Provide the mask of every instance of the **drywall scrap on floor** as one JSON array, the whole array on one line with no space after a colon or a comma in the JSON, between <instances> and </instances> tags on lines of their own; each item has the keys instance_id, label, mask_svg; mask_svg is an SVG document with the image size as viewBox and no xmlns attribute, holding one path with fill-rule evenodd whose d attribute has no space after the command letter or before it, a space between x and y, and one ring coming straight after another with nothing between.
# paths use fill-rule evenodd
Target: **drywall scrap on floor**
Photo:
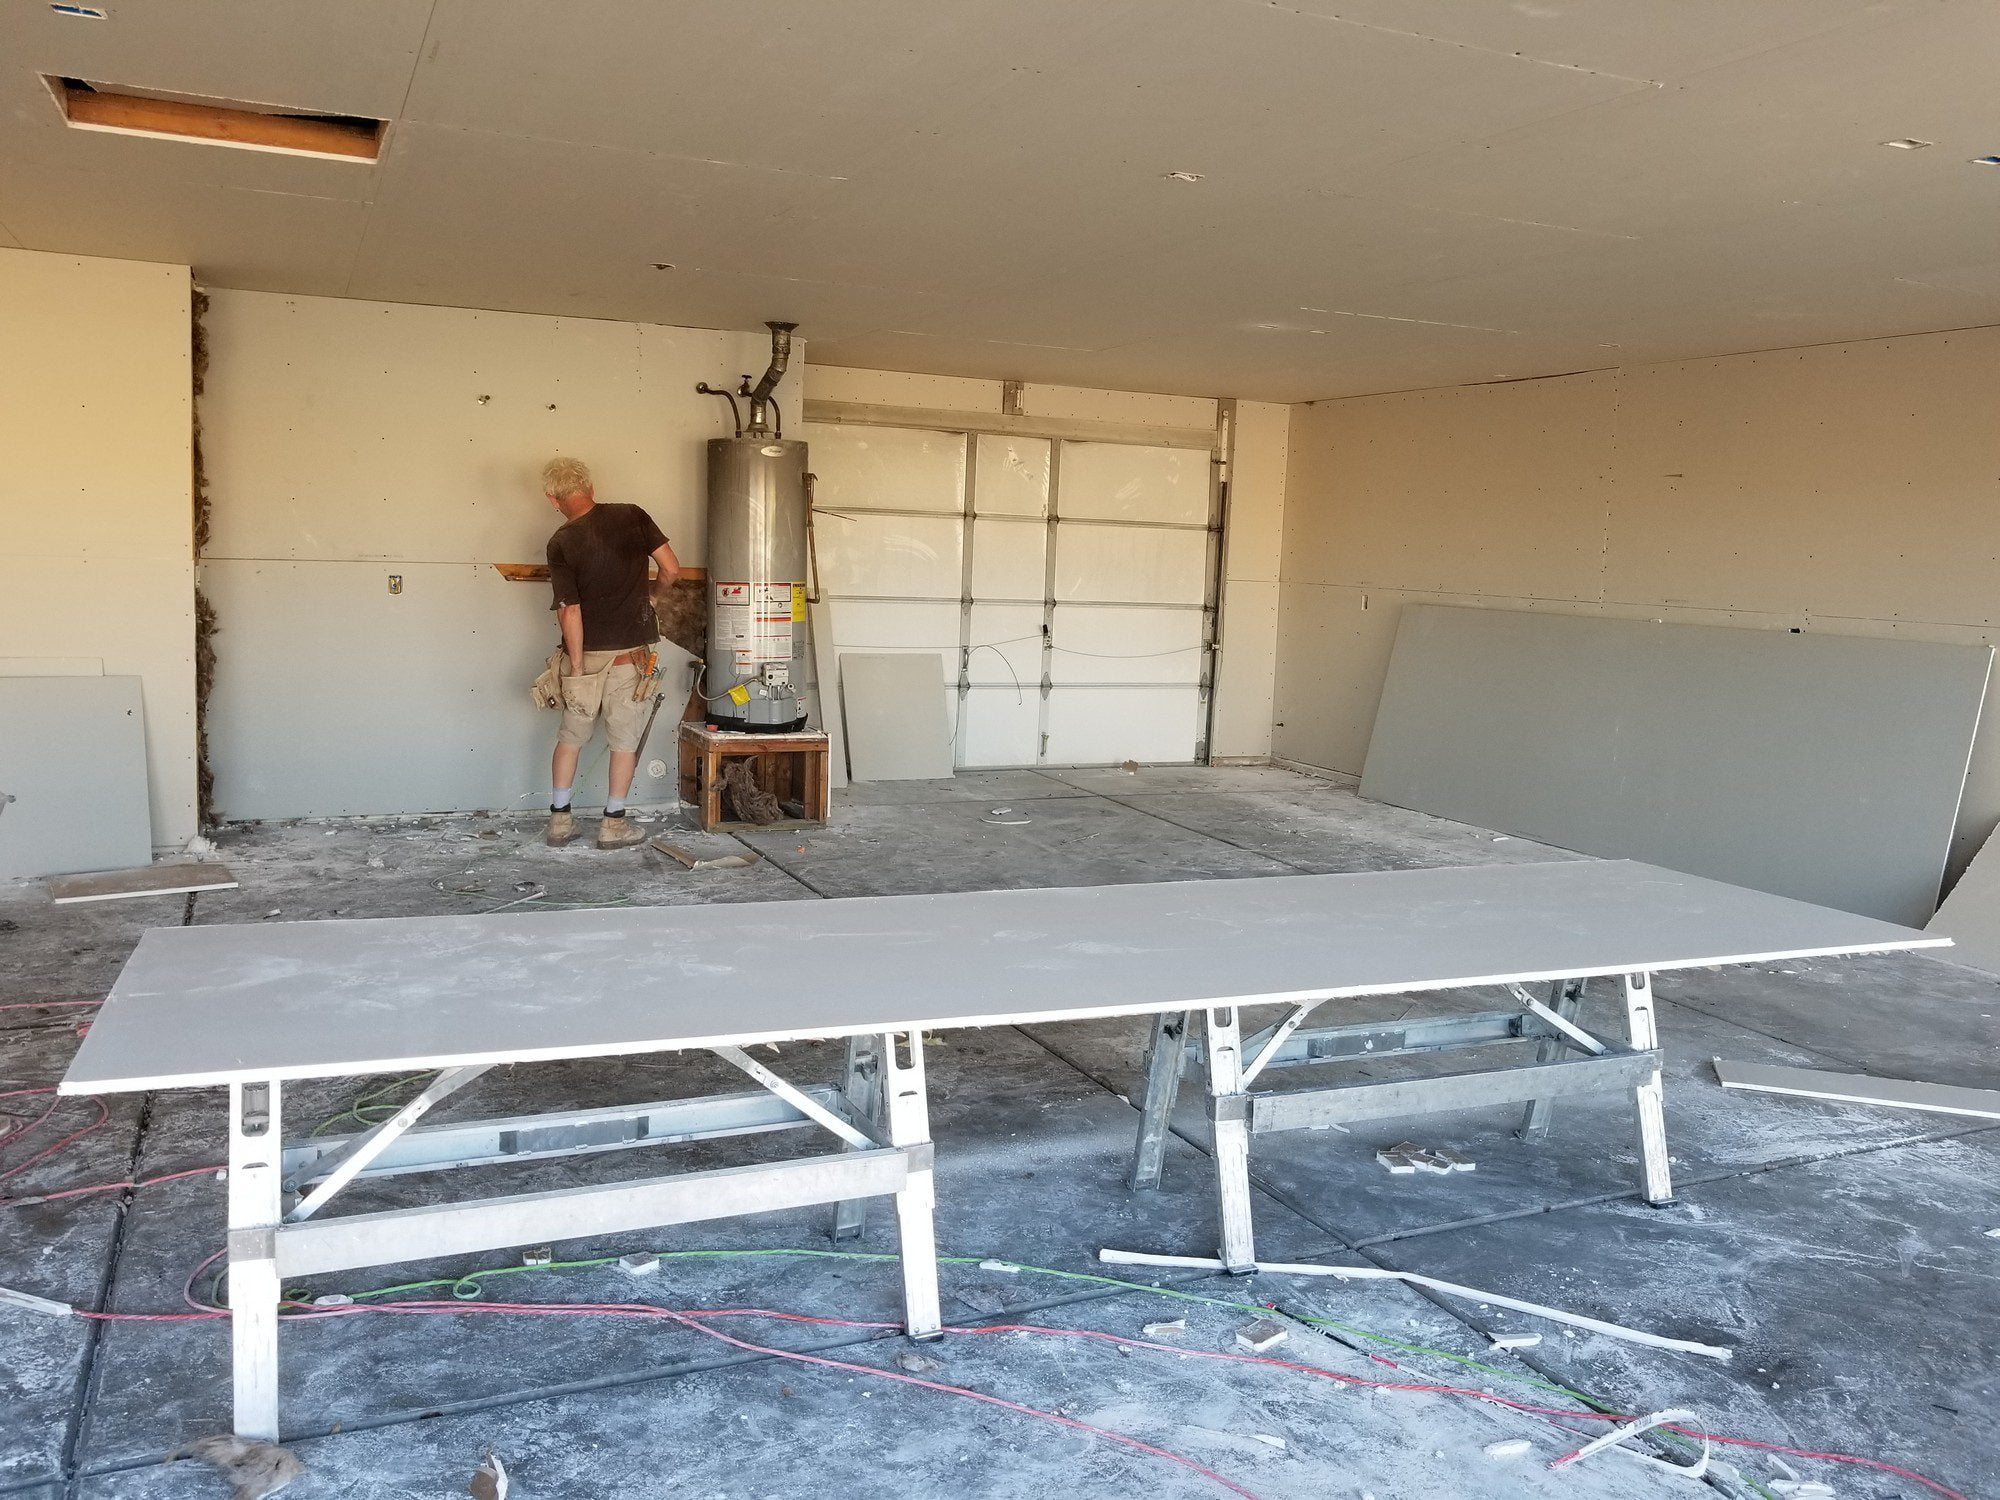
<instances>
[{"instance_id":1,"label":"drywall scrap on floor","mask_svg":"<svg viewBox=\"0 0 2000 1500\"><path fill-rule=\"evenodd\" d=\"M952 736L946 709L942 657L936 652L876 653L841 653L839 663L846 745L853 782L947 778L954 774Z\"/></svg>"},{"instance_id":2,"label":"drywall scrap on floor","mask_svg":"<svg viewBox=\"0 0 2000 1500\"><path fill-rule=\"evenodd\" d=\"M829 785L838 788L848 785L849 775L845 731L839 696L839 655L834 646L831 601L815 601L809 607L809 631L814 677L812 700L812 725L829 735Z\"/></svg>"},{"instance_id":3,"label":"drywall scrap on floor","mask_svg":"<svg viewBox=\"0 0 2000 1500\"><path fill-rule=\"evenodd\" d=\"M239 883L227 866L217 863L177 863L54 879L49 886L52 904L62 905L150 896L237 888Z\"/></svg>"},{"instance_id":4,"label":"drywall scrap on floor","mask_svg":"<svg viewBox=\"0 0 2000 1500\"><path fill-rule=\"evenodd\" d=\"M2000 839L1990 839L1975 856L1925 929L1929 932L1952 939L1953 947L1934 956L2000 977Z\"/></svg>"},{"instance_id":5,"label":"drywall scrap on floor","mask_svg":"<svg viewBox=\"0 0 2000 1500\"><path fill-rule=\"evenodd\" d=\"M136 676L0 677L0 880L136 867L151 862L151 816L140 678Z\"/></svg>"},{"instance_id":6,"label":"drywall scrap on floor","mask_svg":"<svg viewBox=\"0 0 2000 1500\"><path fill-rule=\"evenodd\" d=\"M1594 855L1632 858L1904 924L1921 925L1933 914L1993 655L1990 647L1530 612L1405 605L1360 788L1362 796Z\"/></svg>"},{"instance_id":7,"label":"drywall scrap on floor","mask_svg":"<svg viewBox=\"0 0 2000 1500\"><path fill-rule=\"evenodd\" d=\"M2000 1119L2000 1091L1975 1089L1813 1070L1742 1063L1717 1058L1713 1061L1719 1083L1725 1088L1993 1119Z\"/></svg>"}]
</instances>

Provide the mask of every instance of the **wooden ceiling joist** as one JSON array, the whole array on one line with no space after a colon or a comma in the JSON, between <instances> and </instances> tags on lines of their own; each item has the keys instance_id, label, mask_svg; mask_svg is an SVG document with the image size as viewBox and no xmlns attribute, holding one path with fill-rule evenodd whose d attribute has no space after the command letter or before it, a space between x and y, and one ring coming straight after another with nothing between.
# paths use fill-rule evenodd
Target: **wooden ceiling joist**
<instances>
[{"instance_id":1,"label":"wooden ceiling joist","mask_svg":"<svg viewBox=\"0 0 2000 1500\"><path fill-rule=\"evenodd\" d=\"M72 79L51 78L48 82L70 125L79 129L189 141L286 154L374 162L380 153L384 122L352 117L262 112L256 109L121 93Z\"/></svg>"}]
</instances>

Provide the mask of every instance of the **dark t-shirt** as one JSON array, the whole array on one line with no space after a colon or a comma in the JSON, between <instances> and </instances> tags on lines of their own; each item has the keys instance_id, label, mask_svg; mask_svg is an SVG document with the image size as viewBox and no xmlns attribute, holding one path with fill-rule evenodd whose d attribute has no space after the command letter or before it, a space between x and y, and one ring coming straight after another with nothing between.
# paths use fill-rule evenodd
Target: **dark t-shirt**
<instances>
[{"instance_id":1,"label":"dark t-shirt","mask_svg":"<svg viewBox=\"0 0 2000 1500\"><path fill-rule=\"evenodd\" d=\"M668 540L645 511L636 505L599 502L581 516L567 522L552 535L546 548L553 593L552 609L571 603L582 607L583 647L586 651L623 650L656 642L660 635L649 591L648 562L651 553Z\"/></svg>"}]
</instances>

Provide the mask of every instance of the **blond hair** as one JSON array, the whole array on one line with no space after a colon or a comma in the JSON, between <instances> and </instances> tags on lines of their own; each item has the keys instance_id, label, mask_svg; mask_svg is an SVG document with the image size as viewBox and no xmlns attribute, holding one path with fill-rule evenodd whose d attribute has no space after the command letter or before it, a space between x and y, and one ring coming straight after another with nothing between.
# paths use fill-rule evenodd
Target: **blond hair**
<instances>
[{"instance_id":1,"label":"blond hair","mask_svg":"<svg viewBox=\"0 0 2000 1500\"><path fill-rule=\"evenodd\" d=\"M555 457L544 466L542 476L544 493L555 498L565 498L571 495L589 493L594 489L588 466L580 460L567 457Z\"/></svg>"}]
</instances>

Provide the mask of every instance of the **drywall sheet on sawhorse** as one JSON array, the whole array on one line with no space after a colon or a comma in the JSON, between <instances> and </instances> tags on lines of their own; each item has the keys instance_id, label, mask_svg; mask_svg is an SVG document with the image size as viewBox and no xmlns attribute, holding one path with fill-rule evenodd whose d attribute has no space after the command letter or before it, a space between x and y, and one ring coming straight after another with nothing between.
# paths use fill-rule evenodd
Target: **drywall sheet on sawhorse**
<instances>
[{"instance_id":1,"label":"drywall sheet on sawhorse","mask_svg":"<svg viewBox=\"0 0 2000 1500\"><path fill-rule=\"evenodd\" d=\"M1992 658L1990 647L1410 604L1403 612L1360 789L1365 797L1597 855L1630 858L1919 927L1934 911Z\"/></svg>"},{"instance_id":2,"label":"drywall sheet on sawhorse","mask_svg":"<svg viewBox=\"0 0 2000 1500\"><path fill-rule=\"evenodd\" d=\"M140 677L132 676L0 676L0 800L0 827L0 879L124 869L149 864L153 853Z\"/></svg>"},{"instance_id":3,"label":"drywall sheet on sawhorse","mask_svg":"<svg viewBox=\"0 0 2000 1500\"><path fill-rule=\"evenodd\" d=\"M845 652L838 657L850 775L855 782L948 778L954 774L954 758L941 655L935 652L873 653Z\"/></svg>"}]
</instances>

